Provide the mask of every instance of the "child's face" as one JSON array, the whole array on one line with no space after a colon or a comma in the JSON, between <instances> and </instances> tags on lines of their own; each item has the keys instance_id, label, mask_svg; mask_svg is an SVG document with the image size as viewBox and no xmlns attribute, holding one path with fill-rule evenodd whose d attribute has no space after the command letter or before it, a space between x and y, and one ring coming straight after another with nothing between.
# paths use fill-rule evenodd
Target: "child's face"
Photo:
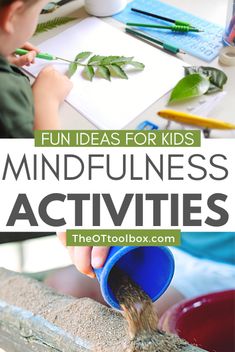
<instances>
[{"instance_id":1,"label":"child's face","mask_svg":"<svg viewBox=\"0 0 235 352\"><path fill-rule=\"evenodd\" d=\"M12 43L14 48L20 47L27 41L31 38L35 31L38 22L38 18L42 9L49 1L47 0L38 0L29 4L23 4L22 8L18 10L18 14L15 18L14 25L14 32L12 36L14 43Z\"/></svg>"}]
</instances>

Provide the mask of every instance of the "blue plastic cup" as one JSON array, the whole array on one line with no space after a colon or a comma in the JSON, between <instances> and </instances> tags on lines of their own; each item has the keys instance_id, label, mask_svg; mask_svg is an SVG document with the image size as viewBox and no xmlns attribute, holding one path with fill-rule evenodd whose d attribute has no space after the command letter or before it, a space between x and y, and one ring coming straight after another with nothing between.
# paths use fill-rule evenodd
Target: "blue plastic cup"
<instances>
[{"instance_id":1,"label":"blue plastic cup","mask_svg":"<svg viewBox=\"0 0 235 352\"><path fill-rule=\"evenodd\" d=\"M165 247L136 247L132 246L120 247L111 247L107 259L102 269L95 269L95 272L100 284L102 295L106 302L112 307L120 310L121 308L112 291L109 284L110 273L115 266L123 271L149 295L153 302L157 300L165 291L168 287L172 279L174 272L174 261L173 256L169 249Z\"/></svg>"}]
</instances>

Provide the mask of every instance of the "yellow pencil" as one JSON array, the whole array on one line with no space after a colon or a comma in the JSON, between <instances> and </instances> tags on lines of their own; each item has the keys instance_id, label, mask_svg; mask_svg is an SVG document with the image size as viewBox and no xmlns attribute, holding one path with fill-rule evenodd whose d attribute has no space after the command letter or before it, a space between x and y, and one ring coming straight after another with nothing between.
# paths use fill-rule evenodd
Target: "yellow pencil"
<instances>
[{"instance_id":1,"label":"yellow pencil","mask_svg":"<svg viewBox=\"0 0 235 352\"><path fill-rule=\"evenodd\" d=\"M235 125L224 121L213 118L207 118L200 116L190 114L183 112L171 110L163 110L158 112L158 115L166 119L184 124L197 126L200 127L209 129L213 129L230 130L235 129Z\"/></svg>"}]
</instances>

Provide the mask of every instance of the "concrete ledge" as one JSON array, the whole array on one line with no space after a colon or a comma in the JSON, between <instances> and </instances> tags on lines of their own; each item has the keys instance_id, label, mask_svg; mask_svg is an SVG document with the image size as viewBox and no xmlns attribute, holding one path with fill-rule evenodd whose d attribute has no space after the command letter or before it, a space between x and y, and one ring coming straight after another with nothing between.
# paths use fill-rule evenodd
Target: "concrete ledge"
<instances>
[{"instance_id":1,"label":"concrete ledge","mask_svg":"<svg viewBox=\"0 0 235 352\"><path fill-rule=\"evenodd\" d=\"M37 281L4 269L0 269L0 346L8 352L29 352L33 351L40 352L85 352L89 351L98 352L124 352L124 346L128 340L126 332L126 324L121 314L94 301L86 298L80 299L76 299L71 297L60 295L56 293ZM188 352L202 352L203 350L193 346L188 345L183 351Z\"/></svg>"}]
</instances>

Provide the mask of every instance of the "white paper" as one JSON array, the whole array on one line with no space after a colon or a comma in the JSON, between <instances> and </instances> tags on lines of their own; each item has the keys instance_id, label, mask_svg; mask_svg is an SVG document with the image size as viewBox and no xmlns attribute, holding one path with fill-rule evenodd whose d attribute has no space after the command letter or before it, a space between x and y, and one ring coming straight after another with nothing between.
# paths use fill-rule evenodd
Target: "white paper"
<instances>
[{"instance_id":1,"label":"white paper","mask_svg":"<svg viewBox=\"0 0 235 352\"><path fill-rule=\"evenodd\" d=\"M96 18L91 17L86 19L72 27L40 45L41 52L47 52L51 54L71 60L73 60L78 53L84 51L91 51L95 54L100 55L113 55L134 56L136 61L144 63L146 67L144 71L128 72L129 80L124 80L114 77L110 82L100 78L94 78L92 82L85 80L81 75L80 67L77 72L72 78L74 86L71 92L67 98L67 102L69 103L99 128L104 129L122 129L135 118L157 100L170 90L183 76L183 65L180 60L156 48L128 35ZM32 75L36 76L45 65L48 65L48 61L38 59L36 64L27 69ZM62 62L57 61L52 63L58 70L65 73L69 65Z\"/></svg>"}]
</instances>

